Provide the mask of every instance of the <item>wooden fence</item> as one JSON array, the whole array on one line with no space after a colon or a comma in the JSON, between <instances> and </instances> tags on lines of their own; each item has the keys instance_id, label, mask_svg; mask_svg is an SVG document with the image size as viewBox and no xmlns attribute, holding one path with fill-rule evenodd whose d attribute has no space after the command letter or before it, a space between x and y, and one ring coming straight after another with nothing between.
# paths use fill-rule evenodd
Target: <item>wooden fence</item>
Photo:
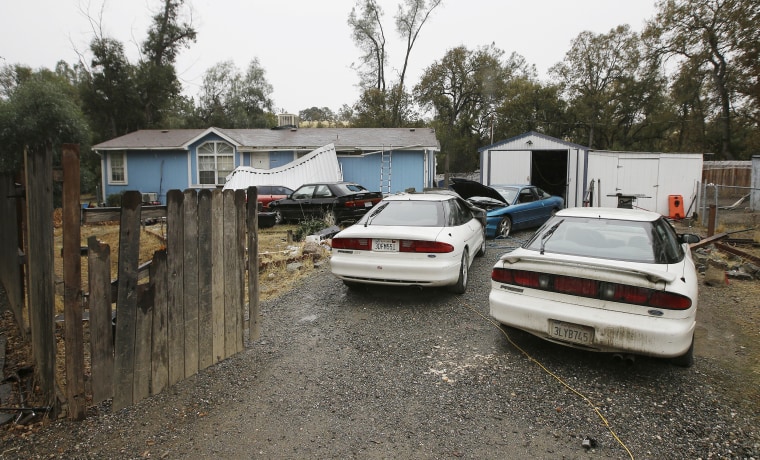
<instances>
[{"instance_id":1,"label":"wooden fence","mask_svg":"<svg viewBox=\"0 0 760 460\"><path fill-rule=\"evenodd\" d=\"M64 144L62 153L63 173L63 271L66 402L69 418L84 419L89 389L85 389L83 308L89 309L90 383L93 404L112 397L114 411L152 395L243 349L246 331L253 342L259 335L258 270L247 270L247 259L258 260L256 187L239 191L203 190L169 190L166 206L142 207L142 196L138 191L125 192L120 209L102 208L82 209L79 200L79 145ZM55 383L56 350L54 318L55 310L53 239L52 150L27 153L25 203L36 203L27 209L26 289L20 283L19 238L12 238L12 225L0 227L0 249L3 255L0 276L12 304L26 292L36 380L52 416L57 414L61 401L56 398ZM81 224L119 220L118 278L112 280L110 247L92 237L87 241L88 291L83 293L81 275ZM165 248L157 251L149 264L139 265L140 230L143 218L166 218L167 232ZM7 199L0 208L3 224L12 213ZM4 176L0 190L10 197L9 181ZM141 271L148 269L147 282L141 282ZM245 329L246 312L250 321Z\"/></svg>"}]
</instances>

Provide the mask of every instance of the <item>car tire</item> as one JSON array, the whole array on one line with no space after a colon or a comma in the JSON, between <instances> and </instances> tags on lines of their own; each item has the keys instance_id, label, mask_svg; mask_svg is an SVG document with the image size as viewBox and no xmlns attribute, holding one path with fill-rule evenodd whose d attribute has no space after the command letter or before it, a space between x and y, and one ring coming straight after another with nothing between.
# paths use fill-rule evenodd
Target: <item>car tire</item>
<instances>
[{"instance_id":1,"label":"car tire","mask_svg":"<svg viewBox=\"0 0 760 460\"><path fill-rule=\"evenodd\" d=\"M282 224L284 221L282 214L279 210L276 210L274 211L275 215L275 224Z\"/></svg>"},{"instance_id":2,"label":"car tire","mask_svg":"<svg viewBox=\"0 0 760 460\"><path fill-rule=\"evenodd\" d=\"M511 232L512 226L512 219L508 216L504 216L498 224L496 232L496 238L504 238L508 237Z\"/></svg>"},{"instance_id":3,"label":"car tire","mask_svg":"<svg viewBox=\"0 0 760 460\"><path fill-rule=\"evenodd\" d=\"M486 252L486 239L485 230L484 228L483 235L483 241L480 248L479 249L476 253L475 256L477 257L481 257L485 256Z\"/></svg>"},{"instance_id":4,"label":"car tire","mask_svg":"<svg viewBox=\"0 0 760 460\"><path fill-rule=\"evenodd\" d=\"M465 294L468 285L469 271L469 264L468 251L465 249L463 253L460 265L459 273L459 277L456 284L449 287L450 292L457 294Z\"/></svg>"},{"instance_id":5,"label":"car tire","mask_svg":"<svg viewBox=\"0 0 760 460\"><path fill-rule=\"evenodd\" d=\"M677 357L671 358L671 363L679 367L690 368L694 363L694 341L692 337L692 342L687 352L682 355Z\"/></svg>"}]
</instances>

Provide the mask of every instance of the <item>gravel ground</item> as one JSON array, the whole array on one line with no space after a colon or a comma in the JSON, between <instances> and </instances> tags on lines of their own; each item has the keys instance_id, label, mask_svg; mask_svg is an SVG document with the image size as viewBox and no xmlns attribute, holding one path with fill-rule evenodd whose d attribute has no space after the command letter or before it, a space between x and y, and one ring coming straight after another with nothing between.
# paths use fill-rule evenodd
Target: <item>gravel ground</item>
<instances>
[{"instance_id":1,"label":"gravel ground","mask_svg":"<svg viewBox=\"0 0 760 460\"><path fill-rule=\"evenodd\" d=\"M732 377L718 359L700 355L698 342L696 366L686 370L657 359L640 358L630 365L607 356L560 347L513 330L505 331L487 320L490 270L497 257L509 248L510 242L490 242L486 257L474 260L468 292L460 297L441 290L371 288L351 292L331 275L326 261L298 289L262 304L262 337L238 355L212 367L158 395L114 414L107 405L94 407L85 422L56 421L40 431L4 440L0 458L374 458L638 458L657 459L760 458L760 404L754 396L726 388Z\"/></svg>"}]
</instances>

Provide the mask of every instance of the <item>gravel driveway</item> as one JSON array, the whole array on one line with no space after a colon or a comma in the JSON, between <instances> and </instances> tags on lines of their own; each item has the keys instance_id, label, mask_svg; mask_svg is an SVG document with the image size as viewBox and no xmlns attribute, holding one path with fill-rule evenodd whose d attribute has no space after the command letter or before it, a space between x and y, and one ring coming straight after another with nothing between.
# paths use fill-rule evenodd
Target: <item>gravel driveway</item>
<instances>
[{"instance_id":1,"label":"gravel driveway","mask_svg":"<svg viewBox=\"0 0 760 460\"><path fill-rule=\"evenodd\" d=\"M486 257L474 260L468 292L460 297L441 290L384 288L350 291L331 275L327 261L295 291L262 304L262 337L238 355L204 371L161 394L115 414L101 406L83 422L62 421L26 438L18 437L0 449L0 458L471 458L654 458L760 458L759 416L755 406L729 396L719 385L722 370L711 360L698 358L694 367L685 370L658 359L638 358L634 364L615 361L611 357L556 346L516 331L504 332L488 320L489 273L496 258L516 241L490 242Z\"/></svg>"}]
</instances>

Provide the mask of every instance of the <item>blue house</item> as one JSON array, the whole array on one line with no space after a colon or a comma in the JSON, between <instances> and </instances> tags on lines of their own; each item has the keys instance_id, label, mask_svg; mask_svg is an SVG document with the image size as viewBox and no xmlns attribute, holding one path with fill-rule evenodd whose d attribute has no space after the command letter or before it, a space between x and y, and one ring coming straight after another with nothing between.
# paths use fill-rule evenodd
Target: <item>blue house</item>
<instances>
[{"instance_id":1,"label":"blue house","mask_svg":"<svg viewBox=\"0 0 760 460\"><path fill-rule=\"evenodd\" d=\"M224 186L227 176L240 165L269 170L290 163L327 144L333 144L344 180L358 183L371 190L386 193L396 193L412 188L418 191L435 185L436 153L441 149L434 130L429 128L298 128L294 124L272 129L216 129L140 130L93 146L93 150L101 156L102 185L99 200L105 202L108 196L131 190L156 194L158 202L165 203L166 191L173 189L187 189L220 188Z\"/></svg>"}]
</instances>

